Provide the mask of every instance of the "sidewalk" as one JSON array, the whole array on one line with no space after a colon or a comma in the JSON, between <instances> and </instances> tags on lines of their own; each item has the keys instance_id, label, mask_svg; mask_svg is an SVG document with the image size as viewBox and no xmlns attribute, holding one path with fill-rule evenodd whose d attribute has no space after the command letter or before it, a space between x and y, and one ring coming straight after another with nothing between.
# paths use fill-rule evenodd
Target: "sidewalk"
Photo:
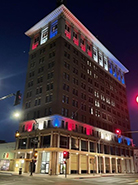
<instances>
[{"instance_id":1,"label":"sidewalk","mask_svg":"<svg viewBox=\"0 0 138 185\"><path fill-rule=\"evenodd\" d=\"M78 179L91 178L106 177L117 176L121 175L119 176L123 175L124 176L129 174L115 174L111 173L113 174L100 174L102 175L98 174L82 174L78 175L80 174L75 174L67 175L67 178L72 179ZM65 175L53 175L51 176L47 174L39 174L33 173L33 177L37 177L50 178L56 177L57 178L65 178ZM19 173L11 171L0 171L0 176L1 174L4 175L19 175ZM30 173L21 173L23 174L19 176L28 176L29 178L30 174Z\"/></svg>"}]
</instances>

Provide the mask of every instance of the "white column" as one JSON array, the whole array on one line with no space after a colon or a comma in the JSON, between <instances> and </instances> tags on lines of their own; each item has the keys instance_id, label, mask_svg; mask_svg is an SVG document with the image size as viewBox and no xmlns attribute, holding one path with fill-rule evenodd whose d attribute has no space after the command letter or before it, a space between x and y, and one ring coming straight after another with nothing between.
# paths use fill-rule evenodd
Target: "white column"
<instances>
[{"instance_id":1,"label":"white column","mask_svg":"<svg viewBox=\"0 0 138 185\"><path fill-rule=\"evenodd\" d=\"M59 152L56 153L57 155L56 168L56 175L59 175Z\"/></svg>"},{"instance_id":2,"label":"white column","mask_svg":"<svg viewBox=\"0 0 138 185\"><path fill-rule=\"evenodd\" d=\"M71 135L69 138L69 149L71 149Z\"/></svg>"},{"instance_id":3,"label":"white column","mask_svg":"<svg viewBox=\"0 0 138 185\"><path fill-rule=\"evenodd\" d=\"M118 167L117 158L115 158L115 172L118 173Z\"/></svg>"},{"instance_id":4,"label":"white column","mask_svg":"<svg viewBox=\"0 0 138 185\"><path fill-rule=\"evenodd\" d=\"M87 156L87 169L89 175L90 173L90 156Z\"/></svg>"},{"instance_id":5,"label":"white column","mask_svg":"<svg viewBox=\"0 0 138 185\"><path fill-rule=\"evenodd\" d=\"M79 153L78 158L78 171L80 175L81 173L81 155Z\"/></svg>"},{"instance_id":6,"label":"white column","mask_svg":"<svg viewBox=\"0 0 138 185\"><path fill-rule=\"evenodd\" d=\"M98 158L99 157L95 156L96 162L96 173L98 174L99 173L98 164Z\"/></svg>"},{"instance_id":7,"label":"white column","mask_svg":"<svg viewBox=\"0 0 138 185\"><path fill-rule=\"evenodd\" d=\"M68 160L68 174L71 174L71 154L70 152L70 156Z\"/></svg>"},{"instance_id":8,"label":"white column","mask_svg":"<svg viewBox=\"0 0 138 185\"><path fill-rule=\"evenodd\" d=\"M79 151L81 151L81 139L79 137Z\"/></svg>"},{"instance_id":9,"label":"white column","mask_svg":"<svg viewBox=\"0 0 138 185\"><path fill-rule=\"evenodd\" d=\"M51 131L51 138L50 143L50 147L52 147L53 139L53 131Z\"/></svg>"},{"instance_id":10,"label":"white column","mask_svg":"<svg viewBox=\"0 0 138 185\"><path fill-rule=\"evenodd\" d=\"M90 152L90 141L88 139L88 152Z\"/></svg>"},{"instance_id":11,"label":"white column","mask_svg":"<svg viewBox=\"0 0 138 185\"><path fill-rule=\"evenodd\" d=\"M58 133L58 142L57 140L58 144L57 142L57 147L60 148L60 133Z\"/></svg>"},{"instance_id":12,"label":"white column","mask_svg":"<svg viewBox=\"0 0 138 185\"><path fill-rule=\"evenodd\" d=\"M112 158L110 156L109 161L109 165L110 167L109 166L110 172L111 174L112 172Z\"/></svg>"},{"instance_id":13,"label":"white column","mask_svg":"<svg viewBox=\"0 0 138 185\"><path fill-rule=\"evenodd\" d=\"M134 168L134 164L133 157L131 157L131 172L134 173L135 172Z\"/></svg>"},{"instance_id":14,"label":"white column","mask_svg":"<svg viewBox=\"0 0 138 185\"><path fill-rule=\"evenodd\" d=\"M105 161L105 157L103 155L103 173L106 173L106 168Z\"/></svg>"},{"instance_id":15,"label":"white column","mask_svg":"<svg viewBox=\"0 0 138 185\"><path fill-rule=\"evenodd\" d=\"M41 166L42 158L42 153L38 152L38 156L37 159L35 172L38 173L40 173Z\"/></svg>"}]
</instances>

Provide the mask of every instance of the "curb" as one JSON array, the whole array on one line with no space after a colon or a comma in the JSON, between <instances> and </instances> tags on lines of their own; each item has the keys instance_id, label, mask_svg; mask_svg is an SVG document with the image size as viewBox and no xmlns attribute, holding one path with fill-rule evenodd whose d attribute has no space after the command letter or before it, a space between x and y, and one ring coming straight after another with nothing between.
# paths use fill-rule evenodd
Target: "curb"
<instances>
[{"instance_id":1,"label":"curb","mask_svg":"<svg viewBox=\"0 0 138 185\"><path fill-rule=\"evenodd\" d=\"M4 175L8 175L12 176L13 174L12 173L4 172L0 172L0 174Z\"/></svg>"}]
</instances>

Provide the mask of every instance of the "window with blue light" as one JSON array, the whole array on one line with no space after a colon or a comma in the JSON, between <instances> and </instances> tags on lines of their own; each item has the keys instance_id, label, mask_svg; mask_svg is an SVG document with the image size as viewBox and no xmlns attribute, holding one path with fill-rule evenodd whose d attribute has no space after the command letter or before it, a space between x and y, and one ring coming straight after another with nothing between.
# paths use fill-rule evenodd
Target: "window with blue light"
<instances>
[{"instance_id":1,"label":"window with blue light","mask_svg":"<svg viewBox=\"0 0 138 185\"><path fill-rule=\"evenodd\" d=\"M131 142L130 139L127 139L127 145L129 146Z\"/></svg>"},{"instance_id":2,"label":"window with blue light","mask_svg":"<svg viewBox=\"0 0 138 185\"><path fill-rule=\"evenodd\" d=\"M57 35L58 31L58 20L54 21L51 25L50 30L50 38L52 38Z\"/></svg>"},{"instance_id":3,"label":"window with blue light","mask_svg":"<svg viewBox=\"0 0 138 185\"><path fill-rule=\"evenodd\" d=\"M114 65L113 67L113 76L116 77L117 77L116 67Z\"/></svg>"},{"instance_id":4,"label":"window with blue light","mask_svg":"<svg viewBox=\"0 0 138 185\"><path fill-rule=\"evenodd\" d=\"M122 84L125 84L124 75L122 72L121 77Z\"/></svg>"},{"instance_id":5,"label":"window with blue light","mask_svg":"<svg viewBox=\"0 0 138 185\"><path fill-rule=\"evenodd\" d=\"M112 75L113 73L112 64L109 60L109 71Z\"/></svg>"},{"instance_id":6,"label":"window with blue light","mask_svg":"<svg viewBox=\"0 0 138 185\"><path fill-rule=\"evenodd\" d=\"M117 73L118 77L118 80L121 81L121 76L120 71L119 69Z\"/></svg>"}]
</instances>

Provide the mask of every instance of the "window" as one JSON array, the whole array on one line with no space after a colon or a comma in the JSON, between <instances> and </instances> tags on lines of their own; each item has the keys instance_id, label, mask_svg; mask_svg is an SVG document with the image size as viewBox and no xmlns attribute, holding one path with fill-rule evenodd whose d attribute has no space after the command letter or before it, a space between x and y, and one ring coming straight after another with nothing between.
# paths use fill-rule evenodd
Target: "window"
<instances>
[{"instance_id":1,"label":"window","mask_svg":"<svg viewBox=\"0 0 138 185\"><path fill-rule=\"evenodd\" d=\"M69 91L69 85L65 84L63 84L63 90L70 92Z\"/></svg>"},{"instance_id":2,"label":"window","mask_svg":"<svg viewBox=\"0 0 138 185\"><path fill-rule=\"evenodd\" d=\"M51 25L50 30L50 39L57 35L58 31L58 20L54 21Z\"/></svg>"},{"instance_id":3,"label":"window","mask_svg":"<svg viewBox=\"0 0 138 185\"><path fill-rule=\"evenodd\" d=\"M68 150L69 146L69 138L64 136L60 136L60 148L67 148Z\"/></svg>"},{"instance_id":4,"label":"window","mask_svg":"<svg viewBox=\"0 0 138 185\"><path fill-rule=\"evenodd\" d=\"M74 30L73 33L73 40L74 44L78 46L79 44L78 34L76 30Z\"/></svg>"},{"instance_id":5,"label":"window","mask_svg":"<svg viewBox=\"0 0 138 185\"><path fill-rule=\"evenodd\" d=\"M86 145L88 145L87 141L81 140L81 151L88 151L88 146Z\"/></svg>"},{"instance_id":6,"label":"window","mask_svg":"<svg viewBox=\"0 0 138 185\"><path fill-rule=\"evenodd\" d=\"M70 26L67 22L65 25L65 34L68 39L71 39L71 31Z\"/></svg>"},{"instance_id":7,"label":"window","mask_svg":"<svg viewBox=\"0 0 138 185\"><path fill-rule=\"evenodd\" d=\"M35 35L33 40L32 49L33 50L39 46L39 35L37 35L39 34Z\"/></svg>"},{"instance_id":8,"label":"window","mask_svg":"<svg viewBox=\"0 0 138 185\"><path fill-rule=\"evenodd\" d=\"M45 43L48 39L48 27L47 27L43 29L42 28L41 35L41 42L40 43L41 45Z\"/></svg>"}]
</instances>

